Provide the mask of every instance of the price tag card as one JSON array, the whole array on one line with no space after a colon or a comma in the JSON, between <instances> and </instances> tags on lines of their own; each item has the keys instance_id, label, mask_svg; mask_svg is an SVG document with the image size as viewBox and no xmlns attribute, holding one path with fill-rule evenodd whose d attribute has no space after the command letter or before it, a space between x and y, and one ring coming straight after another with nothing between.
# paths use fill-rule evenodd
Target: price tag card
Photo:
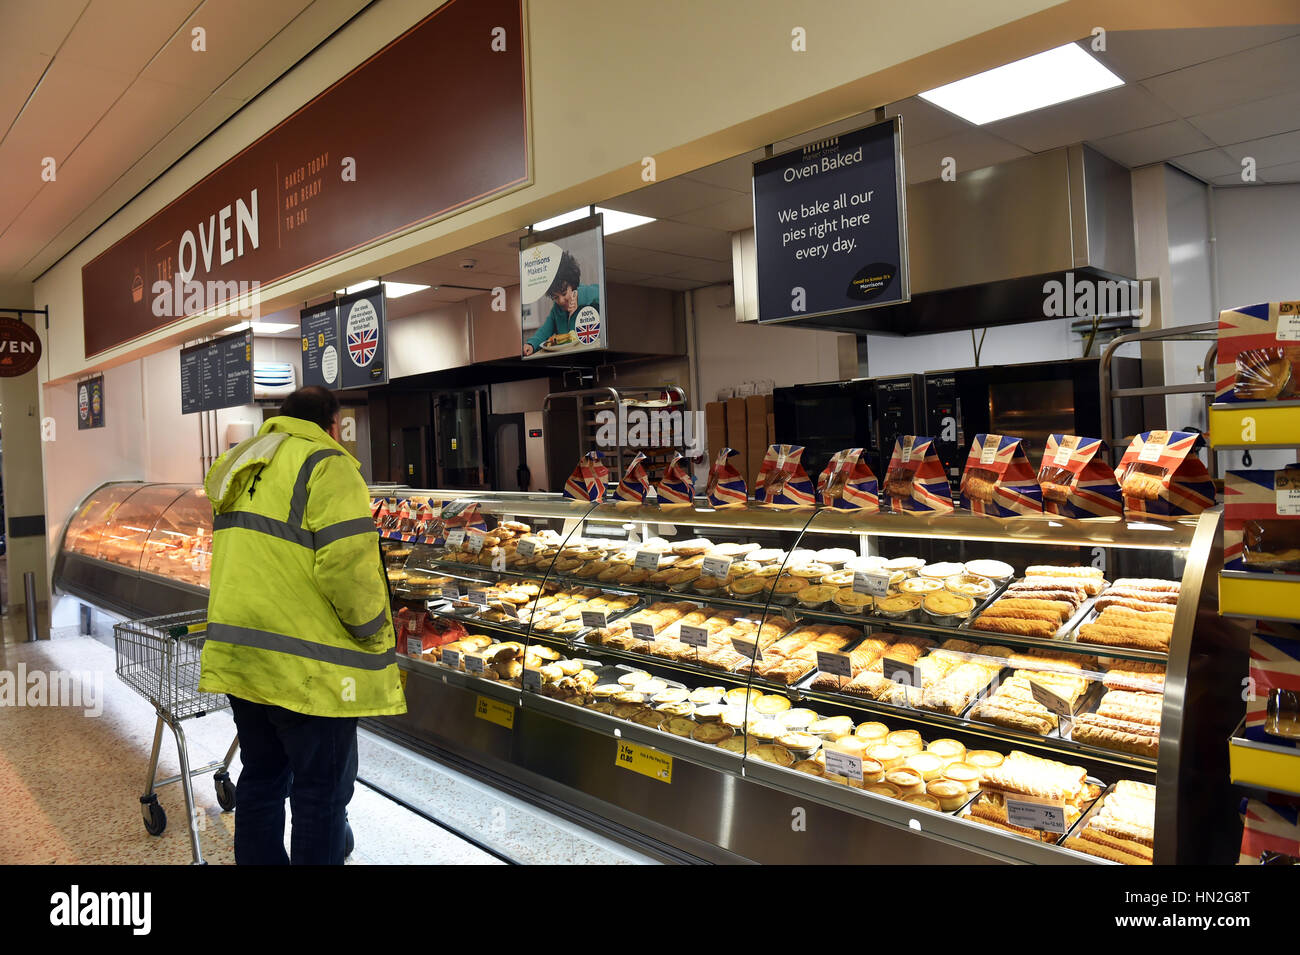
<instances>
[{"instance_id":1,"label":"price tag card","mask_svg":"<svg viewBox=\"0 0 1300 955\"><path fill-rule=\"evenodd\" d=\"M863 774L862 760L860 756L856 756L824 746L826 772L838 775L845 776L851 779L862 780Z\"/></svg>"},{"instance_id":2,"label":"price tag card","mask_svg":"<svg viewBox=\"0 0 1300 955\"><path fill-rule=\"evenodd\" d=\"M441 515L444 519L458 516L466 510L471 502L469 499L447 502L442 508Z\"/></svg>"},{"instance_id":3,"label":"price tag card","mask_svg":"<svg viewBox=\"0 0 1300 955\"><path fill-rule=\"evenodd\" d=\"M913 454L914 436L906 436L901 447L901 463L909 463Z\"/></svg>"},{"instance_id":4,"label":"price tag card","mask_svg":"<svg viewBox=\"0 0 1300 955\"><path fill-rule=\"evenodd\" d=\"M731 641L734 649L743 656L759 661L763 659L762 653L756 642L737 637L732 637Z\"/></svg>"},{"instance_id":5,"label":"price tag card","mask_svg":"<svg viewBox=\"0 0 1300 955\"><path fill-rule=\"evenodd\" d=\"M530 557L535 555L538 549L539 543L535 540L526 538L519 541L516 552L521 557Z\"/></svg>"},{"instance_id":6,"label":"price tag card","mask_svg":"<svg viewBox=\"0 0 1300 955\"><path fill-rule=\"evenodd\" d=\"M639 550L636 555L634 561L634 568L654 571L658 570L662 553L658 551L646 550Z\"/></svg>"},{"instance_id":7,"label":"price tag card","mask_svg":"<svg viewBox=\"0 0 1300 955\"><path fill-rule=\"evenodd\" d=\"M409 656L418 657L422 655L423 649L423 643L422 636L418 635L413 636L408 635L406 639L406 651Z\"/></svg>"},{"instance_id":8,"label":"price tag card","mask_svg":"<svg viewBox=\"0 0 1300 955\"><path fill-rule=\"evenodd\" d=\"M1005 800L1008 822L1013 825L1059 834L1066 833L1066 813L1064 804L1043 800L1037 800L1032 797L1006 795Z\"/></svg>"},{"instance_id":9,"label":"price tag card","mask_svg":"<svg viewBox=\"0 0 1300 955\"><path fill-rule=\"evenodd\" d=\"M1294 470L1277 470L1274 477L1276 500L1276 511L1278 515L1287 517L1300 516L1300 477Z\"/></svg>"},{"instance_id":10,"label":"price tag card","mask_svg":"<svg viewBox=\"0 0 1300 955\"><path fill-rule=\"evenodd\" d=\"M997 457L998 447L1000 443L1000 436L994 435L986 435L986 441L981 452L980 461L981 465L988 465L993 464Z\"/></svg>"},{"instance_id":11,"label":"price tag card","mask_svg":"<svg viewBox=\"0 0 1300 955\"><path fill-rule=\"evenodd\" d=\"M444 665L454 669L459 669L461 660L461 651L444 649L441 653L440 662Z\"/></svg>"},{"instance_id":12,"label":"price tag card","mask_svg":"<svg viewBox=\"0 0 1300 955\"><path fill-rule=\"evenodd\" d=\"M704 648L708 646L708 631L701 627L689 625L682 625L680 628L679 639L682 643L699 648Z\"/></svg>"},{"instance_id":13,"label":"price tag card","mask_svg":"<svg viewBox=\"0 0 1300 955\"><path fill-rule=\"evenodd\" d=\"M539 669L530 668L526 668L522 671L521 680L523 689L539 693L541 692L543 684L543 679Z\"/></svg>"},{"instance_id":14,"label":"price tag card","mask_svg":"<svg viewBox=\"0 0 1300 955\"><path fill-rule=\"evenodd\" d=\"M440 592L442 597L449 598L455 598L459 597L462 591L460 585L454 583L443 586Z\"/></svg>"},{"instance_id":15,"label":"price tag card","mask_svg":"<svg viewBox=\"0 0 1300 955\"><path fill-rule=\"evenodd\" d=\"M464 543L466 534L465 529L462 527L450 530L447 534L446 539L446 546L450 549L460 549Z\"/></svg>"},{"instance_id":16,"label":"price tag card","mask_svg":"<svg viewBox=\"0 0 1300 955\"><path fill-rule=\"evenodd\" d=\"M913 663L885 656L882 660L882 668L884 677L888 680L908 686L922 687L921 675Z\"/></svg>"},{"instance_id":17,"label":"price tag card","mask_svg":"<svg viewBox=\"0 0 1300 955\"><path fill-rule=\"evenodd\" d=\"M725 580L729 576L733 558L727 557L707 557L702 561L701 570L702 575L718 578Z\"/></svg>"},{"instance_id":18,"label":"price tag card","mask_svg":"<svg viewBox=\"0 0 1300 955\"><path fill-rule=\"evenodd\" d=\"M500 600L495 604L499 609L508 616L514 619L519 619L519 615L518 608L512 602L505 600Z\"/></svg>"},{"instance_id":19,"label":"price tag card","mask_svg":"<svg viewBox=\"0 0 1300 955\"><path fill-rule=\"evenodd\" d=\"M652 779L672 784L673 757L659 752L653 749L620 739L617 743L616 758L616 766L644 775Z\"/></svg>"},{"instance_id":20,"label":"price tag card","mask_svg":"<svg viewBox=\"0 0 1300 955\"><path fill-rule=\"evenodd\" d=\"M1300 341L1300 302L1279 302L1279 312L1276 327L1276 338L1280 341Z\"/></svg>"},{"instance_id":21,"label":"price tag card","mask_svg":"<svg viewBox=\"0 0 1300 955\"><path fill-rule=\"evenodd\" d=\"M1073 449L1065 444L1059 445L1053 460L1053 464L1058 467L1064 467L1068 466L1072 458Z\"/></svg>"},{"instance_id":22,"label":"price tag card","mask_svg":"<svg viewBox=\"0 0 1300 955\"><path fill-rule=\"evenodd\" d=\"M470 529L466 538L466 548L472 553L476 554L481 553L485 542L486 533L480 530L474 529Z\"/></svg>"},{"instance_id":23,"label":"price tag card","mask_svg":"<svg viewBox=\"0 0 1300 955\"><path fill-rule=\"evenodd\" d=\"M656 639L653 625L642 622L633 622L631 625L632 634L636 639L648 641L652 641Z\"/></svg>"},{"instance_id":24,"label":"price tag card","mask_svg":"<svg viewBox=\"0 0 1300 955\"><path fill-rule=\"evenodd\" d=\"M852 678L851 658L848 654L825 651L817 651L816 656L818 669L822 672L846 678Z\"/></svg>"},{"instance_id":25,"label":"price tag card","mask_svg":"<svg viewBox=\"0 0 1300 955\"><path fill-rule=\"evenodd\" d=\"M469 603L484 607L488 607L488 595L486 591L482 590L472 590L465 595L466 599Z\"/></svg>"},{"instance_id":26,"label":"price tag card","mask_svg":"<svg viewBox=\"0 0 1300 955\"><path fill-rule=\"evenodd\" d=\"M855 572L853 587L855 592L866 594L876 597L883 597L888 595L891 575L886 572L882 573L872 572Z\"/></svg>"},{"instance_id":27,"label":"price tag card","mask_svg":"<svg viewBox=\"0 0 1300 955\"><path fill-rule=\"evenodd\" d=\"M589 611L585 610L581 612L581 621L584 627L603 629L607 627L608 623L606 613L598 611Z\"/></svg>"},{"instance_id":28,"label":"price tag card","mask_svg":"<svg viewBox=\"0 0 1300 955\"><path fill-rule=\"evenodd\" d=\"M1161 454L1164 449L1160 443L1152 441L1145 444L1139 454L1138 461L1146 463L1155 463L1159 461Z\"/></svg>"},{"instance_id":29,"label":"price tag card","mask_svg":"<svg viewBox=\"0 0 1300 955\"><path fill-rule=\"evenodd\" d=\"M1045 686L1030 678L1031 695L1035 701L1057 715L1068 717L1072 716L1072 709L1070 703Z\"/></svg>"},{"instance_id":30,"label":"price tag card","mask_svg":"<svg viewBox=\"0 0 1300 955\"><path fill-rule=\"evenodd\" d=\"M513 729L513 725L515 708L509 704L483 696L478 696L476 701L475 716L501 726L507 729Z\"/></svg>"},{"instance_id":31,"label":"price tag card","mask_svg":"<svg viewBox=\"0 0 1300 955\"><path fill-rule=\"evenodd\" d=\"M484 657L474 654L466 654L463 658L465 671L471 675L482 676L485 670L486 662Z\"/></svg>"}]
</instances>

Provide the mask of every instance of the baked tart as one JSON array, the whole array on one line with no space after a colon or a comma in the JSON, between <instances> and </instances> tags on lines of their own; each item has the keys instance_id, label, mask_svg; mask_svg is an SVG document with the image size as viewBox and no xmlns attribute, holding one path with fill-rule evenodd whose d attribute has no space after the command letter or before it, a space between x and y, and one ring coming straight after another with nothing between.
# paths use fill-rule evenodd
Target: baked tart
<instances>
[{"instance_id":1,"label":"baked tart","mask_svg":"<svg viewBox=\"0 0 1300 955\"><path fill-rule=\"evenodd\" d=\"M735 734L733 730L718 723L700 723L695 726L690 735L693 740L710 745L717 745L732 738Z\"/></svg>"}]
</instances>

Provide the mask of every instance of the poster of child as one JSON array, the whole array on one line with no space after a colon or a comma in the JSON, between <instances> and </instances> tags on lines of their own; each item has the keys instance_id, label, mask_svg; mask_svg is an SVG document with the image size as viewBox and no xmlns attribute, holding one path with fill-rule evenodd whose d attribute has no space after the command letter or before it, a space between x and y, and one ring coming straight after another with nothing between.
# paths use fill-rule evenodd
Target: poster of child
<instances>
[{"instance_id":1,"label":"poster of child","mask_svg":"<svg viewBox=\"0 0 1300 955\"><path fill-rule=\"evenodd\" d=\"M520 239L521 304L523 337L522 354L524 358L538 357L544 353L563 354L607 348L607 338L604 318L605 298L602 215L597 214L542 232L536 232Z\"/></svg>"}]
</instances>

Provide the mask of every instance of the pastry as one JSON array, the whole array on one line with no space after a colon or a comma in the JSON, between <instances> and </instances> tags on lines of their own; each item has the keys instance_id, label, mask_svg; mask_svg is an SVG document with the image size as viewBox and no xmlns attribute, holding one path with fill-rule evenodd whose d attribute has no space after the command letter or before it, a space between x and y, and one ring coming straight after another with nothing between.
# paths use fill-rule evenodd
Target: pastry
<instances>
[{"instance_id":1,"label":"pastry","mask_svg":"<svg viewBox=\"0 0 1300 955\"><path fill-rule=\"evenodd\" d=\"M904 802L934 811L941 811L941 805L939 800L933 796L923 792L903 796Z\"/></svg>"},{"instance_id":2,"label":"pastry","mask_svg":"<svg viewBox=\"0 0 1300 955\"><path fill-rule=\"evenodd\" d=\"M904 767L915 771L927 782L937 779L941 774L943 766L943 761L938 755L927 752L919 752L908 756L904 760Z\"/></svg>"},{"instance_id":3,"label":"pastry","mask_svg":"<svg viewBox=\"0 0 1300 955\"><path fill-rule=\"evenodd\" d=\"M975 598L985 598L993 593L995 586L991 580L971 573L962 573L944 579L944 588L952 593L965 595Z\"/></svg>"},{"instance_id":4,"label":"pastry","mask_svg":"<svg viewBox=\"0 0 1300 955\"><path fill-rule=\"evenodd\" d=\"M985 468L975 467L966 470L961 483L961 492L971 500L986 503L991 503L998 483L1000 479L998 473Z\"/></svg>"},{"instance_id":5,"label":"pastry","mask_svg":"<svg viewBox=\"0 0 1300 955\"><path fill-rule=\"evenodd\" d=\"M936 579L932 577L919 576L905 579L898 585L898 590L905 594L912 594L924 596L937 591L943 591L944 587L942 579Z\"/></svg>"},{"instance_id":6,"label":"pastry","mask_svg":"<svg viewBox=\"0 0 1300 955\"><path fill-rule=\"evenodd\" d=\"M1096 714L1085 714L1075 718L1070 737L1076 742L1087 743L1101 747L1153 758L1158 757L1159 743L1159 730L1157 726L1106 717Z\"/></svg>"},{"instance_id":7,"label":"pastry","mask_svg":"<svg viewBox=\"0 0 1300 955\"><path fill-rule=\"evenodd\" d=\"M698 723L692 731L691 738L698 742L715 745L732 738L734 734L733 730L718 723Z\"/></svg>"},{"instance_id":8,"label":"pastry","mask_svg":"<svg viewBox=\"0 0 1300 955\"><path fill-rule=\"evenodd\" d=\"M1069 602L1028 597L1002 597L983 612L992 616L1002 616L1021 617L1013 610L1051 611L1061 623L1065 621L1074 613L1075 606ZM1024 619L1048 619L1035 614L1024 617Z\"/></svg>"},{"instance_id":9,"label":"pastry","mask_svg":"<svg viewBox=\"0 0 1300 955\"><path fill-rule=\"evenodd\" d=\"M948 577L965 573L968 565L960 562L937 562L923 565L917 573L921 577L943 580Z\"/></svg>"},{"instance_id":10,"label":"pastry","mask_svg":"<svg viewBox=\"0 0 1300 955\"><path fill-rule=\"evenodd\" d=\"M970 797L965 785L957 781L949 779L936 779L927 784L926 793L937 801L941 811L950 812L961 808Z\"/></svg>"},{"instance_id":11,"label":"pastry","mask_svg":"<svg viewBox=\"0 0 1300 955\"><path fill-rule=\"evenodd\" d=\"M753 702L753 708L757 713L768 716L779 714L790 709L792 704L788 698L774 694L768 694L760 697Z\"/></svg>"},{"instance_id":12,"label":"pastry","mask_svg":"<svg viewBox=\"0 0 1300 955\"><path fill-rule=\"evenodd\" d=\"M988 769L1001 766L1006 759L1003 755L994 751L986 750L967 750L964 762L976 768L982 772Z\"/></svg>"},{"instance_id":13,"label":"pastry","mask_svg":"<svg viewBox=\"0 0 1300 955\"><path fill-rule=\"evenodd\" d=\"M902 766L904 755L898 747L888 743L869 745L855 738L854 741L866 747L865 754L880 762L887 772ZM837 742L841 746L848 745L842 740Z\"/></svg>"},{"instance_id":14,"label":"pastry","mask_svg":"<svg viewBox=\"0 0 1300 955\"><path fill-rule=\"evenodd\" d=\"M722 699L726 688L715 686L700 687L691 691L688 697L689 701L698 705L711 704L719 703Z\"/></svg>"},{"instance_id":15,"label":"pastry","mask_svg":"<svg viewBox=\"0 0 1300 955\"><path fill-rule=\"evenodd\" d=\"M968 793L978 791L982 777L981 770L969 764L962 762L955 762L948 765L944 770L942 778L955 782L965 787Z\"/></svg>"},{"instance_id":16,"label":"pastry","mask_svg":"<svg viewBox=\"0 0 1300 955\"><path fill-rule=\"evenodd\" d=\"M718 745L719 749L740 755L744 755L748 745L746 738L742 735L735 735L721 741Z\"/></svg>"},{"instance_id":17,"label":"pastry","mask_svg":"<svg viewBox=\"0 0 1300 955\"><path fill-rule=\"evenodd\" d=\"M956 740L944 738L932 741L927 747L927 751L932 753L940 758L944 768L954 762L962 761L966 751L965 745Z\"/></svg>"},{"instance_id":18,"label":"pastry","mask_svg":"<svg viewBox=\"0 0 1300 955\"><path fill-rule=\"evenodd\" d=\"M797 732L785 732L776 737L775 742L781 745L797 756L807 757L813 754L821 745L821 738L810 734Z\"/></svg>"},{"instance_id":19,"label":"pastry","mask_svg":"<svg viewBox=\"0 0 1300 955\"><path fill-rule=\"evenodd\" d=\"M814 760L810 759L803 759L794 763L790 768L796 771L823 778L827 775L823 766Z\"/></svg>"},{"instance_id":20,"label":"pastry","mask_svg":"<svg viewBox=\"0 0 1300 955\"><path fill-rule=\"evenodd\" d=\"M1145 501L1154 501L1159 499L1169 473L1162 468L1149 469L1148 465L1138 463L1130 465L1127 473L1121 481L1121 490L1125 496Z\"/></svg>"},{"instance_id":21,"label":"pastry","mask_svg":"<svg viewBox=\"0 0 1300 955\"><path fill-rule=\"evenodd\" d=\"M867 722L858 725L854 732L854 735L867 741L872 744L886 742L890 732L885 724L877 722Z\"/></svg>"},{"instance_id":22,"label":"pastry","mask_svg":"<svg viewBox=\"0 0 1300 955\"><path fill-rule=\"evenodd\" d=\"M786 767L790 766L796 761L790 750L778 744L763 744L751 748L748 752L749 756L763 761Z\"/></svg>"},{"instance_id":23,"label":"pastry","mask_svg":"<svg viewBox=\"0 0 1300 955\"><path fill-rule=\"evenodd\" d=\"M695 705L687 701L679 701L677 702L672 702L657 704L655 709L670 716L679 716L684 717L691 716L695 710Z\"/></svg>"},{"instance_id":24,"label":"pastry","mask_svg":"<svg viewBox=\"0 0 1300 955\"><path fill-rule=\"evenodd\" d=\"M924 748L924 744L919 732L915 730L900 730L891 732L887 735L887 743L898 748L901 754L905 757L921 752Z\"/></svg>"},{"instance_id":25,"label":"pastry","mask_svg":"<svg viewBox=\"0 0 1300 955\"><path fill-rule=\"evenodd\" d=\"M1091 643L1125 648L1168 651L1171 633L1094 624L1086 624L1078 627L1078 637L1081 642Z\"/></svg>"},{"instance_id":26,"label":"pastry","mask_svg":"<svg viewBox=\"0 0 1300 955\"><path fill-rule=\"evenodd\" d=\"M865 785L864 790L875 795L884 796L893 799L899 799L901 795L898 788L886 782L879 782Z\"/></svg>"},{"instance_id":27,"label":"pastry","mask_svg":"<svg viewBox=\"0 0 1300 955\"><path fill-rule=\"evenodd\" d=\"M925 789L925 784L920 774L911 769L902 767L886 771L885 782L895 787L902 796L924 793Z\"/></svg>"},{"instance_id":28,"label":"pastry","mask_svg":"<svg viewBox=\"0 0 1300 955\"><path fill-rule=\"evenodd\" d=\"M991 616L982 613L971 626L978 630L1047 639L1051 639L1059 628L1059 623L1048 620L1025 619Z\"/></svg>"},{"instance_id":29,"label":"pastry","mask_svg":"<svg viewBox=\"0 0 1300 955\"><path fill-rule=\"evenodd\" d=\"M849 736L853 733L854 725L849 717L837 716L826 719L816 720L809 724L807 728L809 732L827 739L837 740Z\"/></svg>"},{"instance_id":30,"label":"pastry","mask_svg":"<svg viewBox=\"0 0 1300 955\"><path fill-rule=\"evenodd\" d=\"M832 599L836 607L844 613L859 614L873 606L873 599L870 595L857 592L851 587L844 587L834 591Z\"/></svg>"},{"instance_id":31,"label":"pastry","mask_svg":"<svg viewBox=\"0 0 1300 955\"><path fill-rule=\"evenodd\" d=\"M970 596L960 593L954 593L947 590L942 590L925 596L922 605L926 613L940 622L940 618L945 618L944 622L965 618L975 609L975 600Z\"/></svg>"},{"instance_id":32,"label":"pastry","mask_svg":"<svg viewBox=\"0 0 1300 955\"><path fill-rule=\"evenodd\" d=\"M735 688L726 692L724 698L726 703L732 706L744 706L746 703L753 704L765 695L760 691L755 689Z\"/></svg>"}]
</instances>

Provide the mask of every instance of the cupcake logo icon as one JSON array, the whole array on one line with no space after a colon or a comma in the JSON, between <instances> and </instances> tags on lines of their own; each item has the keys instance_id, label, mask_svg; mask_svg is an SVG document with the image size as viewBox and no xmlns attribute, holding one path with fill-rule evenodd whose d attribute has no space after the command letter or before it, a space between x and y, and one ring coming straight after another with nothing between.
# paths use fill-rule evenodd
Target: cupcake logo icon
<instances>
[{"instance_id":1,"label":"cupcake logo icon","mask_svg":"<svg viewBox=\"0 0 1300 955\"><path fill-rule=\"evenodd\" d=\"M140 270L136 270L131 285L131 298L134 303L142 303L144 294L144 281L139 271Z\"/></svg>"}]
</instances>

